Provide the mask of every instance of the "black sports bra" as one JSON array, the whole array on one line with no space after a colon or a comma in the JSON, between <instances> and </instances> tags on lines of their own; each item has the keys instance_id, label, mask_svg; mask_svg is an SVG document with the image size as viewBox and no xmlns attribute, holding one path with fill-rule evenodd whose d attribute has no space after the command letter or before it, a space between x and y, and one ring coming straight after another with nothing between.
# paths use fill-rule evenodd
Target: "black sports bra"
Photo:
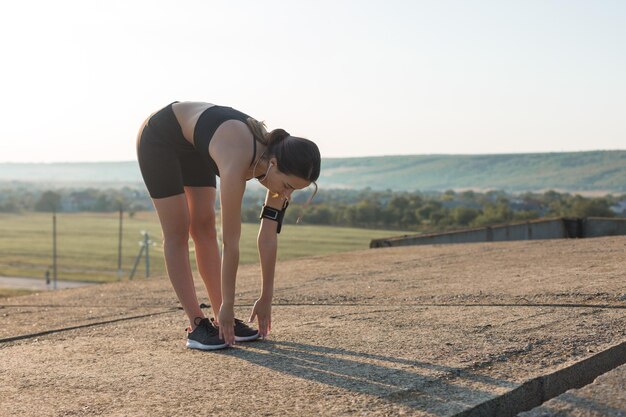
<instances>
[{"instance_id":1,"label":"black sports bra","mask_svg":"<svg viewBox=\"0 0 626 417\"><path fill-rule=\"evenodd\" d=\"M214 134L220 125L226 121L231 120L238 120L247 123L248 115L230 107L220 106L215 105L203 111L197 121L194 131L194 146L196 150L200 152L204 159L206 159L212 170L219 176L219 171L216 163L211 157L209 153L209 144ZM253 153L251 165L255 162L257 142L253 135Z\"/></svg>"}]
</instances>

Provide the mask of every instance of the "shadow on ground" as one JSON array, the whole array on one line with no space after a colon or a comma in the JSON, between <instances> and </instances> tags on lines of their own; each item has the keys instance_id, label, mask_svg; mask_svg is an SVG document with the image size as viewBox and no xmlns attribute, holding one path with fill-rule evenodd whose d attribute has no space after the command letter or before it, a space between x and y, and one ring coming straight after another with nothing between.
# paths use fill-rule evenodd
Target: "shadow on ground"
<instances>
[{"instance_id":1,"label":"shadow on ground","mask_svg":"<svg viewBox=\"0 0 626 417\"><path fill-rule=\"evenodd\" d=\"M448 367L441 365L323 346L281 341L265 341L247 345L245 349L238 349L227 352L256 365L299 378L351 391L355 393L378 397L382 401L390 402L443 416L463 410L479 401L490 399L498 392L514 388L516 384L509 381L496 379L471 373L464 369Z\"/></svg>"}]
</instances>

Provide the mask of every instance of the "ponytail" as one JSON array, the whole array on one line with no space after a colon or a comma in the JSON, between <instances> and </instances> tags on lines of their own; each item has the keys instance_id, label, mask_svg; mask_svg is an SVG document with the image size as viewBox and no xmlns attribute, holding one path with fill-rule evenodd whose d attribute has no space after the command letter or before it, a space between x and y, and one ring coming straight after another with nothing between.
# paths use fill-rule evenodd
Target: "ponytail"
<instances>
[{"instance_id":1,"label":"ponytail","mask_svg":"<svg viewBox=\"0 0 626 417\"><path fill-rule=\"evenodd\" d=\"M267 141L266 137L268 133L264 122L260 122L255 119L249 117L246 121L248 126L256 140L266 145L267 145Z\"/></svg>"},{"instance_id":2,"label":"ponytail","mask_svg":"<svg viewBox=\"0 0 626 417\"><path fill-rule=\"evenodd\" d=\"M267 145L270 150L274 149L277 145L291 135L283 129L279 129L275 129L270 132L267 136Z\"/></svg>"},{"instance_id":3,"label":"ponytail","mask_svg":"<svg viewBox=\"0 0 626 417\"><path fill-rule=\"evenodd\" d=\"M252 118L247 118L247 124L256 140L257 140L268 147L268 149L271 149L291 135L283 129L275 129L268 133L264 122L260 122Z\"/></svg>"}]
</instances>

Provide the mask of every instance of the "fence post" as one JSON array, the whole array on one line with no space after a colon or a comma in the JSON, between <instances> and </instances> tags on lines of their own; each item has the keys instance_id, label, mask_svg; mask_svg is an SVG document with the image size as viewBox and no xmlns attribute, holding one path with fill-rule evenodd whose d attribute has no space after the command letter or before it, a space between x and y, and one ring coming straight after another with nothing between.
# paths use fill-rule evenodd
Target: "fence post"
<instances>
[{"instance_id":1,"label":"fence post","mask_svg":"<svg viewBox=\"0 0 626 417\"><path fill-rule=\"evenodd\" d=\"M122 274L122 235L123 213L123 209L120 205L119 214L119 231L118 236L119 234L118 241L118 261L117 276L118 280L121 280Z\"/></svg>"},{"instance_id":2,"label":"fence post","mask_svg":"<svg viewBox=\"0 0 626 417\"><path fill-rule=\"evenodd\" d=\"M57 242L56 235L57 237L56 216L56 210L54 210L53 213L53 269L53 289L57 290Z\"/></svg>"},{"instance_id":3,"label":"fence post","mask_svg":"<svg viewBox=\"0 0 626 417\"><path fill-rule=\"evenodd\" d=\"M148 278L150 273L150 266L149 247L150 243L149 236L148 232L146 230L144 237L144 242L146 257L146 269L145 274L146 278Z\"/></svg>"}]
</instances>

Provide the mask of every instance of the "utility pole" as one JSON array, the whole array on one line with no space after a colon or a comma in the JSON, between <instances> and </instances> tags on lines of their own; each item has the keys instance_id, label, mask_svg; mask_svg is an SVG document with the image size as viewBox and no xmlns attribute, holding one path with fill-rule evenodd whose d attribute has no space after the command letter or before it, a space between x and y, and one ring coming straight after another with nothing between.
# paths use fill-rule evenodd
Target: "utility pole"
<instances>
[{"instance_id":1,"label":"utility pole","mask_svg":"<svg viewBox=\"0 0 626 417\"><path fill-rule=\"evenodd\" d=\"M53 211L53 289L57 290L57 242L56 237L57 233L56 226L56 211Z\"/></svg>"},{"instance_id":2,"label":"utility pole","mask_svg":"<svg viewBox=\"0 0 626 417\"><path fill-rule=\"evenodd\" d=\"M146 262L145 275L147 279L149 277L150 269L149 247L152 242L149 240L149 236L147 232L146 232L144 236L144 243L146 254Z\"/></svg>"},{"instance_id":3,"label":"utility pole","mask_svg":"<svg viewBox=\"0 0 626 417\"><path fill-rule=\"evenodd\" d=\"M121 205L120 204L119 215L119 227L118 250L118 261L117 276L118 280L121 280L122 274L122 241L123 219L123 209Z\"/></svg>"}]
</instances>

